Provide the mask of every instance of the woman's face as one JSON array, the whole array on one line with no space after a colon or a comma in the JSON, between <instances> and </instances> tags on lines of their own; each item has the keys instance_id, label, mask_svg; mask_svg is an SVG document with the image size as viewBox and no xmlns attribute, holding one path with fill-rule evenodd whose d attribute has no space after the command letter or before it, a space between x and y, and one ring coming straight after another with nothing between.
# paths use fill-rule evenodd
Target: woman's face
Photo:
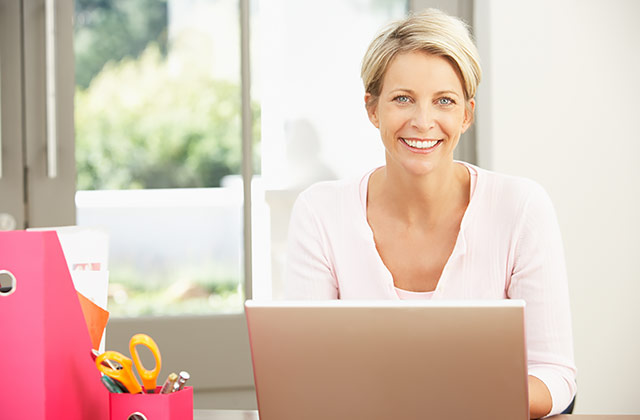
<instances>
[{"instance_id":1,"label":"woman's face","mask_svg":"<svg viewBox=\"0 0 640 420\"><path fill-rule=\"evenodd\" d=\"M384 77L381 92L376 105L368 109L369 119L380 131L386 153L387 166L398 166L411 174L420 175L429 173L453 161L453 151L459 140L460 136L471 125L474 103L472 99L467 110L461 80L451 63L445 58L419 51L398 54L391 62ZM371 97L367 94L365 102Z\"/></svg>"}]
</instances>

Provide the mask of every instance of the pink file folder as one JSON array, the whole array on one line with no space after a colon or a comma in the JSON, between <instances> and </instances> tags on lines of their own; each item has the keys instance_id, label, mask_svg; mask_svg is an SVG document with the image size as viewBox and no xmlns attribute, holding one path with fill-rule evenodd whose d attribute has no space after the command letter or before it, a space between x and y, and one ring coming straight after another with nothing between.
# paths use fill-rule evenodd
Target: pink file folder
<instances>
[{"instance_id":1,"label":"pink file folder","mask_svg":"<svg viewBox=\"0 0 640 420\"><path fill-rule=\"evenodd\" d=\"M60 419L75 420L86 419L109 420L109 394L100 381L100 375L91 357L91 341L76 292L57 235L54 231L34 232L12 231L0 233L0 272L10 273L15 279L15 286L11 292L0 294L0 370L2 377L0 384L0 417L10 419Z\"/></svg>"}]
</instances>

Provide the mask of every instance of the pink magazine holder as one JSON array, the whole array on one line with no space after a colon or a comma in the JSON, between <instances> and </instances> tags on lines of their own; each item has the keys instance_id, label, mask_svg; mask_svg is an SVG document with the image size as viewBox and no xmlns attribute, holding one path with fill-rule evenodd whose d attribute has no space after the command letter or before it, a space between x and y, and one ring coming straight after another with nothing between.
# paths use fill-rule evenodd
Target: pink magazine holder
<instances>
[{"instance_id":1,"label":"pink magazine holder","mask_svg":"<svg viewBox=\"0 0 640 420\"><path fill-rule=\"evenodd\" d=\"M0 271L5 270L15 276L15 286L12 292L0 293L0 370L2 377L0 384L0 417L8 419L58 419L75 420L86 419L109 420L109 394L100 381L100 374L91 358L91 341L77 295L57 235L54 231L38 232L13 231L0 233Z\"/></svg>"}]
</instances>

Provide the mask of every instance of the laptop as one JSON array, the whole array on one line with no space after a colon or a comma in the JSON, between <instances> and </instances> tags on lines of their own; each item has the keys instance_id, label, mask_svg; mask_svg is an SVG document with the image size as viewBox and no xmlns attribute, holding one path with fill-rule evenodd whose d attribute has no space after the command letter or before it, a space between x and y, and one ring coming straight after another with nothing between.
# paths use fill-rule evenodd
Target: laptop
<instances>
[{"instance_id":1,"label":"laptop","mask_svg":"<svg viewBox=\"0 0 640 420\"><path fill-rule=\"evenodd\" d=\"M263 302L248 300L245 304L260 420L327 420L500 419L517 420L529 419L527 365L524 329L524 302L520 300L472 301L277 301Z\"/></svg>"}]
</instances>

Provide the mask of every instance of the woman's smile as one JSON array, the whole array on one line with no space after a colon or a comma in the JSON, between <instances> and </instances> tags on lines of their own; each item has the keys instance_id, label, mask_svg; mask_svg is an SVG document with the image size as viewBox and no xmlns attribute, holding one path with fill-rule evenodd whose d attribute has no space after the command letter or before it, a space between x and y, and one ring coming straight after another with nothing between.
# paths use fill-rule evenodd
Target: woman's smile
<instances>
[{"instance_id":1,"label":"woman's smile","mask_svg":"<svg viewBox=\"0 0 640 420\"><path fill-rule=\"evenodd\" d=\"M400 137L399 141L407 147L410 151L417 153L429 153L435 150L442 142L442 140L434 139L433 140L407 137Z\"/></svg>"}]
</instances>

